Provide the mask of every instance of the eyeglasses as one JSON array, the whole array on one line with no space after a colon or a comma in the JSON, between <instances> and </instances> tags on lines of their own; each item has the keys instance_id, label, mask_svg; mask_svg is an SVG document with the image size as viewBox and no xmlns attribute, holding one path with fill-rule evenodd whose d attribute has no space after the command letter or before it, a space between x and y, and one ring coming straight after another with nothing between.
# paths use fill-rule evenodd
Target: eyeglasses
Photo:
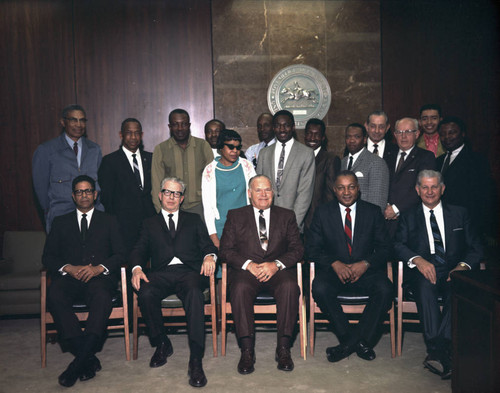
<instances>
[{"instance_id":1,"label":"eyeglasses","mask_svg":"<svg viewBox=\"0 0 500 393\"><path fill-rule=\"evenodd\" d=\"M415 129L410 129L408 130L395 130L394 133L396 135L409 135L409 134L417 132L417 130Z\"/></svg>"},{"instance_id":2,"label":"eyeglasses","mask_svg":"<svg viewBox=\"0 0 500 393\"><path fill-rule=\"evenodd\" d=\"M83 194L87 195L91 195L93 194L95 190L93 189L81 189L79 190L74 190L73 193L77 196L82 196Z\"/></svg>"},{"instance_id":3,"label":"eyeglasses","mask_svg":"<svg viewBox=\"0 0 500 393\"><path fill-rule=\"evenodd\" d=\"M235 145L224 143L224 146L228 147L230 150L234 150L235 149L240 150L242 149L242 145L241 144L239 145Z\"/></svg>"},{"instance_id":4,"label":"eyeglasses","mask_svg":"<svg viewBox=\"0 0 500 393\"><path fill-rule=\"evenodd\" d=\"M166 189L162 189L161 192L167 197L171 195L175 196L173 197L176 198L180 198L183 194L183 192L179 191L173 191Z\"/></svg>"},{"instance_id":5,"label":"eyeglasses","mask_svg":"<svg viewBox=\"0 0 500 393\"><path fill-rule=\"evenodd\" d=\"M72 117L70 118L65 117L64 119L68 121L72 124L77 124L75 123L82 122L80 123L85 124L87 123L87 119L85 118L80 118L80 119Z\"/></svg>"}]
</instances>

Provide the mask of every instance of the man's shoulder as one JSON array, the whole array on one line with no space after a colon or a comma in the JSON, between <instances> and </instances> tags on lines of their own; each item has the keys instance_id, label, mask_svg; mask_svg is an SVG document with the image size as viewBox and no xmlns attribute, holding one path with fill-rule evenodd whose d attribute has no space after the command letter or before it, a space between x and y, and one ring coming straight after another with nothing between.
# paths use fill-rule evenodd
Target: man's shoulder
<instances>
[{"instance_id":1,"label":"man's shoulder","mask_svg":"<svg viewBox=\"0 0 500 393\"><path fill-rule=\"evenodd\" d=\"M82 137L82 144L84 144L90 149L95 149L100 151L101 150L100 145L90 140L86 137Z\"/></svg>"},{"instance_id":2,"label":"man's shoulder","mask_svg":"<svg viewBox=\"0 0 500 393\"><path fill-rule=\"evenodd\" d=\"M292 146L292 150L294 150L298 153L312 156L313 158L314 156L314 151L309 147L302 143L297 140L295 140Z\"/></svg>"},{"instance_id":3,"label":"man's shoulder","mask_svg":"<svg viewBox=\"0 0 500 393\"><path fill-rule=\"evenodd\" d=\"M415 157L416 157L424 159L430 159L435 160L435 158L434 153L430 151L419 147L415 145L414 147L414 151Z\"/></svg>"},{"instance_id":4,"label":"man's shoulder","mask_svg":"<svg viewBox=\"0 0 500 393\"><path fill-rule=\"evenodd\" d=\"M57 148L64 147L63 141L67 144L66 142L65 142L63 133L60 134L60 135L56 137L42 143L38 146L37 150L52 150Z\"/></svg>"},{"instance_id":5,"label":"man's shoulder","mask_svg":"<svg viewBox=\"0 0 500 393\"><path fill-rule=\"evenodd\" d=\"M102 164L100 165L103 165L107 163L115 161L124 154L121 148L104 156L102 160Z\"/></svg>"}]
</instances>

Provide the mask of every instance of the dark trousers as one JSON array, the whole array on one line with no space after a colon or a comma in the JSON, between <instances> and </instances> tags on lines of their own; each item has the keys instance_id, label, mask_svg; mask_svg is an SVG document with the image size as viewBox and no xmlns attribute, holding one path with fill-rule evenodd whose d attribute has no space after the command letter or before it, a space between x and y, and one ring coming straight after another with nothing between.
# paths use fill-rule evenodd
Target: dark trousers
<instances>
[{"instance_id":1,"label":"dark trousers","mask_svg":"<svg viewBox=\"0 0 500 393\"><path fill-rule=\"evenodd\" d=\"M138 292L138 300L141 311L149 331L150 337L153 341L154 345L158 344L157 339L165 334L161 306L161 301L168 296L172 294L176 294L182 302L186 315L189 343L192 356L202 357L204 352L205 342L204 303L203 291L207 286L207 279L199 273L184 265L175 265L167 267L161 271L150 272L146 274L150 282L141 281L140 289Z\"/></svg>"},{"instance_id":2,"label":"dark trousers","mask_svg":"<svg viewBox=\"0 0 500 393\"><path fill-rule=\"evenodd\" d=\"M72 339L83 335L78 319L73 310L73 304L81 300L87 304L89 311L85 332L87 334L94 334L100 338L102 338L105 332L109 316L112 310L112 297L116 289L116 285L117 281L112 277L102 275L92 278L87 284L74 278L69 275L54 278L48 289L47 300L48 307L54 319L58 331L63 339Z\"/></svg>"},{"instance_id":3,"label":"dark trousers","mask_svg":"<svg viewBox=\"0 0 500 393\"><path fill-rule=\"evenodd\" d=\"M251 272L239 269L231 269L229 273L230 299L237 334L238 338L254 336L254 302L259 292L265 290L275 298L277 310L277 327L278 337L288 336L292 336L296 324L300 291L297 282L297 273L296 268L292 268L279 271L265 283L259 282Z\"/></svg>"},{"instance_id":4,"label":"dark trousers","mask_svg":"<svg viewBox=\"0 0 500 393\"><path fill-rule=\"evenodd\" d=\"M337 336L342 343L350 345L355 343L361 339L372 345L378 328L383 318L389 309L391 305L393 290L392 284L384 272L367 270L355 283L350 283L342 284L335 271L331 268L327 270L319 269L313 282L312 291L314 299L322 311L327 314ZM364 294L369 295L369 300L366 306L359 322L354 331L350 329L348 316L343 312L341 304L336 298L341 292L349 289Z\"/></svg>"}]
</instances>

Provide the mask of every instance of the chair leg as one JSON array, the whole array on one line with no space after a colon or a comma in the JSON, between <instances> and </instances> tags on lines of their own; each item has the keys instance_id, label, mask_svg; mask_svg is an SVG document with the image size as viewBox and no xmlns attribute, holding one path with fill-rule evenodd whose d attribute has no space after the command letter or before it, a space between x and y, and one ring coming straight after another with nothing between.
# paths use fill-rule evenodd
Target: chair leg
<instances>
[{"instance_id":1,"label":"chair leg","mask_svg":"<svg viewBox=\"0 0 500 393\"><path fill-rule=\"evenodd\" d=\"M46 367L46 308L46 272L42 270L41 277L41 367L44 368Z\"/></svg>"},{"instance_id":2,"label":"chair leg","mask_svg":"<svg viewBox=\"0 0 500 393\"><path fill-rule=\"evenodd\" d=\"M394 303L393 303L391 308L390 311L390 331L391 351L391 357L395 359L396 353L396 341L395 332Z\"/></svg>"},{"instance_id":3,"label":"chair leg","mask_svg":"<svg viewBox=\"0 0 500 393\"><path fill-rule=\"evenodd\" d=\"M403 262L399 260L398 265L398 290L397 297L398 295L397 314L397 356L401 356L402 352L402 333L403 323L402 318L403 320L403 292L402 288L403 270Z\"/></svg>"},{"instance_id":4,"label":"chair leg","mask_svg":"<svg viewBox=\"0 0 500 393\"><path fill-rule=\"evenodd\" d=\"M216 358L218 354L217 341L217 312L216 314L217 306L217 301L215 287L215 278L213 274L210 278L210 291L211 313L211 321L212 333L213 355Z\"/></svg>"},{"instance_id":5,"label":"chair leg","mask_svg":"<svg viewBox=\"0 0 500 393\"><path fill-rule=\"evenodd\" d=\"M226 301L223 297L221 307L221 354L222 356L226 356L226 326L227 322L226 317Z\"/></svg>"},{"instance_id":6,"label":"chair leg","mask_svg":"<svg viewBox=\"0 0 500 393\"><path fill-rule=\"evenodd\" d=\"M133 360L136 360L138 357L138 306L137 295L135 292L133 295Z\"/></svg>"},{"instance_id":7,"label":"chair leg","mask_svg":"<svg viewBox=\"0 0 500 393\"><path fill-rule=\"evenodd\" d=\"M125 344L126 360L130 362L130 331L129 326L128 303L127 283L126 278L126 271L125 267L121 267L121 286L122 298L123 318L124 332Z\"/></svg>"}]
</instances>

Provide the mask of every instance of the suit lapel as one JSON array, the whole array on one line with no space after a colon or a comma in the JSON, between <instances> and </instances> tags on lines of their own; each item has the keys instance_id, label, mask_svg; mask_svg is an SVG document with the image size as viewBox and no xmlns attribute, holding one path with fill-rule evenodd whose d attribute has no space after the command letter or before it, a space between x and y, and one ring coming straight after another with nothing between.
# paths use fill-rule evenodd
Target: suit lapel
<instances>
[{"instance_id":1,"label":"suit lapel","mask_svg":"<svg viewBox=\"0 0 500 393\"><path fill-rule=\"evenodd\" d=\"M150 170L151 166L151 162L143 151L141 151L142 162L143 166L144 181L144 185L143 190L150 190L151 188L151 172Z\"/></svg>"},{"instance_id":2,"label":"suit lapel","mask_svg":"<svg viewBox=\"0 0 500 393\"><path fill-rule=\"evenodd\" d=\"M288 173L290 172L290 168L294 165L296 165L294 163L297 158L297 154L296 150L297 148L296 144L299 143L295 140L294 139L290 152L288 156L285 164L283 173L282 184L283 184L286 178Z\"/></svg>"},{"instance_id":3,"label":"suit lapel","mask_svg":"<svg viewBox=\"0 0 500 393\"><path fill-rule=\"evenodd\" d=\"M453 238L454 237L450 235L453 233L453 230L456 226L453 221L454 218L452 213L449 209L447 205L442 204L445 233L445 255L448 255L448 250L457 249L457 247L452 244Z\"/></svg>"},{"instance_id":4,"label":"suit lapel","mask_svg":"<svg viewBox=\"0 0 500 393\"><path fill-rule=\"evenodd\" d=\"M348 248L347 241L339 205L340 204L336 201L330 205L332 210L331 216L333 216L333 220L331 222L332 227L331 234L338 234L337 242L341 245L344 254L349 256L349 252ZM342 207L344 210L345 208L343 205ZM339 230L335 228L341 228Z\"/></svg>"},{"instance_id":5,"label":"suit lapel","mask_svg":"<svg viewBox=\"0 0 500 393\"><path fill-rule=\"evenodd\" d=\"M414 147L409 155L405 160L399 172L397 173L399 174L403 173L407 168L415 159L417 155L418 151L417 152L418 147L416 146L414 146Z\"/></svg>"},{"instance_id":6,"label":"suit lapel","mask_svg":"<svg viewBox=\"0 0 500 393\"><path fill-rule=\"evenodd\" d=\"M423 209L422 204L420 203L417 208L416 213L416 222L418 230L419 233L424 237L424 241L427 247L427 249L430 255L430 248L429 237L427 232L426 219Z\"/></svg>"}]
</instances>

